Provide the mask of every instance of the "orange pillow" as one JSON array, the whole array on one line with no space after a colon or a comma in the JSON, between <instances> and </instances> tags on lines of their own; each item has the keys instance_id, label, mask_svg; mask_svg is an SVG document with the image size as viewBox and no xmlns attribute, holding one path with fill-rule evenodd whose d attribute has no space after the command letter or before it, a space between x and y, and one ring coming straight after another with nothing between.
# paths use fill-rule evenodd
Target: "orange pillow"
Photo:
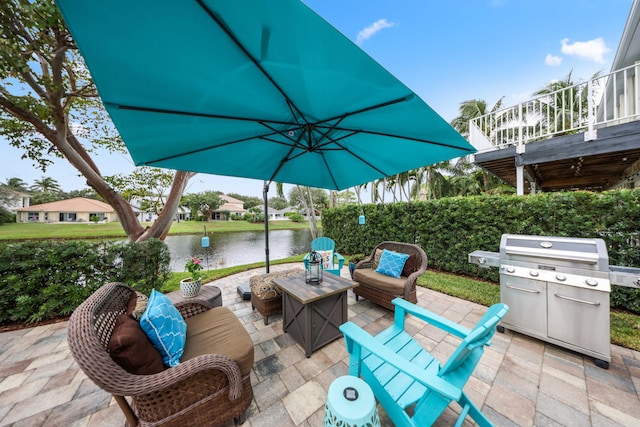
<instances>
[{"instance_id":1,"label":"orange pillow","mask_svg":"<svg viewBox=\"0 0 640 427\"><path fill-rule=\"evenodd\" d=\"M164 370L164 367L160 353L151 343L137 321L128 315L122 314L116 320L113 331L108 345L108 349L113 360L130 373L140 375L148 375L158 373Z\"/></svg>"}]
</instances>

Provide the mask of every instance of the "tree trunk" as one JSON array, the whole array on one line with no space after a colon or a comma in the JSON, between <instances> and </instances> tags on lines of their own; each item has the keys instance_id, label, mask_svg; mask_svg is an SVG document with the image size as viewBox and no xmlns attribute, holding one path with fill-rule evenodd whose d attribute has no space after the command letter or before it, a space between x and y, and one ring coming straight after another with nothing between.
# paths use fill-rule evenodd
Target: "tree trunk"
<instances>
[{"instance_id":1,"label":"tree trunk","mask_svg":"<svg viewBox=\"0 0 640 427\"><path fill-rule=\"evenodd\" d=\"M194 174L190 172L177 171L166 203L160 215L151 227L143 228L131 206L122 196L111 188L99 172L97 167L77 140L73 134L66 132L62 135L58 132L59 136L56 140L56 146L65 157L87 180L87 184L103 197L107 203L113 207L127 236L130 241L139 242L152 238L165 239L171 226L185 187L189 180Z\"/></svg>"},{"instance_id":2,"label":"tree trunk","mask_svg":"<svg viewBox=\"0 0 640 427\"><path fill-rule=\"evenodd\" d=\"M194 176L195 173L183 171L176 171L169 195L162 211L152 226L148 228L138 237L137 242L143 241L149 238L158 238L163 241L167 236L177 212L182 195L190 178Z\"/></svg>"},{"instance_id":3,"label":"tree trunk","mask_svg":"<svg viewBox=\"0 0 640 427\"><path fill-rule=\"evenodd\" d=\"M298 185L298 188L301 196L301 200L304 208L306 210L309 217L309 223L311 235L313 239L317 238L317 226L316 222L315 211L310 187L304 187L304 189Z\"/></svg>"}]
</instances>

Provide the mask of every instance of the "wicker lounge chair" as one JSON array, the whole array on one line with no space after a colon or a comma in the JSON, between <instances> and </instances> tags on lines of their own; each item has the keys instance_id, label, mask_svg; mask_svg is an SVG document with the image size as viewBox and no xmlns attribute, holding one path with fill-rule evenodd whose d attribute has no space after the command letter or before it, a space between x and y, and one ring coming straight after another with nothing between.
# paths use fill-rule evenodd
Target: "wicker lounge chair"
<instances>
[{"instance_id":1,"label":"wicker lounge chair","mask_svg":"<svg viewBox=\"0 0 640 427\"><path fill-rule=\"evenodd\" d=\"M361 297L391 310L396 309L392 301L396 296L417 304L416 281L427 269L427 257L423 249L416 245L402 242L385 241L377 245L368 257L356 264L352 279L360 284L354 290L357 299ZM410 255L399 278L390 277L375 272L379 258L376 253L380 254L383 249Z\"/></svg>"},{"instance_id":2,"label":"wicker lounge chair","mask_svg":"<svg viewBox=\"0 0 640 427\"><path fill-rule=\"evenodd\" d=\"M69 321L68 340L71 351L76 361L88 377L101 388L113 395L126 417L128 426L212 426L223 425L232 419L240 423L244 422L245 413L253 398L250 376L254 355L251 339L236 317L225 307L211 308L210 303L197 297L174 304L187 323L187 341L181 363L151 375L139 375L130 373L113 360L107 350L117 317L127 312L127 307L134 290L123 283L110 283L101 287L75 310ZM219 351L220 346L228 348Z\"/></svg>"}]
</instances>

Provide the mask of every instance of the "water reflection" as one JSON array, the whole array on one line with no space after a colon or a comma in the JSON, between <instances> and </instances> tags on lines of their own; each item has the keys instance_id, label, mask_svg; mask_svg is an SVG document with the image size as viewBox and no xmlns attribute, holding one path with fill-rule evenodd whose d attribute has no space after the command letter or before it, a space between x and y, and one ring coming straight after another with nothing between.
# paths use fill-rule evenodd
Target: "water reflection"
<instances>
[{"instance_id":1,"label":"water reflection","mask_svg":"<svg viewBox=\"0 0 640 427\"><path fill-rule=\"evenodd\" d=\"M205 269L214 269L265 261L265 237L264 232L252 231L210 235L209 248L202 248L201 243L202 235L188 235L168 236L165 241L169 248L171 255L171 271L184 271L184 266L189 257L196 256L203 260ZM309 230L274 230L269 232L269 246L270 260L276 260L299 254L309 252L311 245L311 234Z\"/></svg>"}]
</instances>

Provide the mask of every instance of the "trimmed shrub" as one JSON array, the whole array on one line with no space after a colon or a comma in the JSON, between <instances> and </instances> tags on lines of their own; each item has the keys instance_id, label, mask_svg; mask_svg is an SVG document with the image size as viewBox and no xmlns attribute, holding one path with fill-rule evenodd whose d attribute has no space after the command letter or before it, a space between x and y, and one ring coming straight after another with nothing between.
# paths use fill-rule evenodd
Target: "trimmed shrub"
<instances>
[{"instance_id":1,"label":"trimmed shrub","mask_svg":"<svg viewBox=\"0 0 640 427\"><path fill-rule=\"evenodd\" d=\"M77 306L100 286L110 281L122 281L147 294L154 288L160 288L169 275L169 251L164 243L154 238L142 243L117 244L113 242L67 241L44 240L5 244L0 245L0 324L11 322L36 322L70 314Z\"/></svg>"},{"instance_id":2,"label":"trimmed shrub","mask_svg":"<svg viewBox=\"0 0 640 427\"><path fill-rule=\"evenodd\" d=\"M502 234L544 235L589 238L601 238L606 242L610 265L640 266L640 190L620 190L599 193L578 192L547 193L517 197L513 196L490 196L456 197L420 202L367 205L350 205L328 209L323 212L323 234L339 242L340 252L345 254L368 253L381 241L392 240L418 244L427 253L429 268L496 281L500 280L497 269L483 269L468 262L468 254L476 250L498 251ZM611 305L640 313L640 290L615 286L611 296ZM358 225L358 217L364 209L366 225Z\"/></svg>"}]
</instances>

